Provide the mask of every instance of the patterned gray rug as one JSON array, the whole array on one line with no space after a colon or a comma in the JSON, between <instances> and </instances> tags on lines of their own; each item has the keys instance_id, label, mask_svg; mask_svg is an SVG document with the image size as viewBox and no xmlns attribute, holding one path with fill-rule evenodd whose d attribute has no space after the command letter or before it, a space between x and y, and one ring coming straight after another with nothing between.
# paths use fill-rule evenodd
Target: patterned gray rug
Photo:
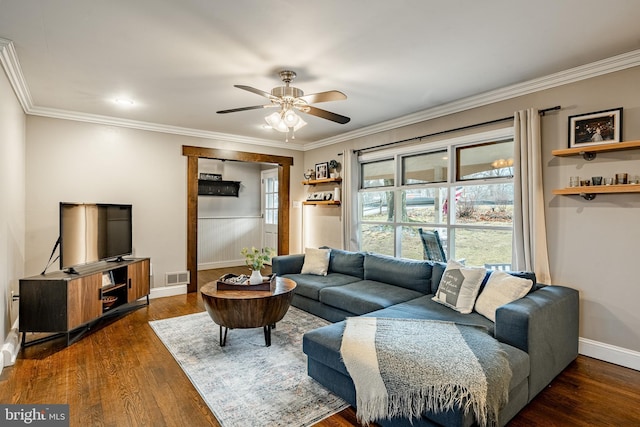
<instances>
[{"instance_id":1,"label":"patterned gray rug","mask_svg":"<svg viewBox=\"0 0 640 427\"><path fill-rule=\"evenodd\" d=\"M344 401L331 393L308 376L306 372L306 356L302 351L302 335L307 331L329 323L292 306L284 318L272 332L272 347L265 347L263 329L236 329L228 331L226 347L219 347L219 329L206 312L149 322L152 328L174 357L223 427L282 426L309 426L347 407Z\"/></svg>"}]
</instances>

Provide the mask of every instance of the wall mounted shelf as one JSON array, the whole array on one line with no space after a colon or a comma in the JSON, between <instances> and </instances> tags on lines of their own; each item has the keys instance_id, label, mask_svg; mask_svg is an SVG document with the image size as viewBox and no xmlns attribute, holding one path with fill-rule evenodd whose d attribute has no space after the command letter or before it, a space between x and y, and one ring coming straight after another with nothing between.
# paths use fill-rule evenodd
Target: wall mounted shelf
<instances>
[{"instance_id":1,"label":"wall mounted shelf","mask_svg":"<svg viewBox=\"0 0 640 427\"><path fill-rule=\"evenodd\" d=\"M312 185L330 183L340 183L342 180L341 176L336 178L331 178L315 180L310 180L302 181L303 186L304 185Z\"/></svg>"},{"instance_id":2,"label":"wall mounted shelf","mask_svg":"<svg viewBox=\"0 0 640 427\"><path fill-rule=\"evenodd\" d=\"M596 194L632 193L640 193L640 184L624 184L620 185L611 185L589 186L572 187L552 190L554 195L579 195L588 200L593 200Z\"/></svg>"},{"instance_id":3,"label":"wall mounted shelf","mask_svg":"<svg viewBox=\"0 0 640 427\"><path fill-rule=\"evenodd\" d=\"M595 159L597 153L620 151L640 148L640 141L627 141L629 142L624 142L591 146L553 150L552 155L559 157L566 157L580 155L586 160L589 161Z\"/></svg>"},{"instance_id":4,"label":"wall mounted shelf","mask_svg":"<svg viewBox=\"0 0 640 427\"><path fill-rule=\"evenodd\" d=\"M555 195L579 195L586 200L594 200L597 194L636 193L640 193L640 184L622 184L620 185L611 185L589 186L572 187L560 189L555 189L551 192ZM586 160L590 161L596 158L597 153L621 151L636 149L640 149L640 141L623 142L565 149L552 150L552 155L559 157L566 157L580 155Z\"/></svg>"},{"instance_id":5,"label":"wall mounted shelf","mask_svg":"<svg viewBox=\"0 0 640 427\"><path fill-rule=\"evenodd\" d=\"M333 205L338 206L342 203L340 201L328 200L324 201L303 201L303 205Z\"/></svg>"}]
</instances>

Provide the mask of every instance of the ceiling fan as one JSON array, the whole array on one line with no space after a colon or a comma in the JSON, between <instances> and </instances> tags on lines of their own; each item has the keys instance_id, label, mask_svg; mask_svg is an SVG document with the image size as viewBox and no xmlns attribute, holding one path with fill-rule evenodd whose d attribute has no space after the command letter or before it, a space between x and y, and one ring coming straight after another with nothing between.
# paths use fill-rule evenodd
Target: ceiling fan
<instances>
[{"instance_id":1,"label":"ceiling fan","mask_svg":"<svg viewBox=\"0 0 640 427\"><path fill-rule=\"evenodd\" d=\"M296 73L289 70L283 70L278 73L284 85L272 89L270 93L246 85L235 85L233 86L264 97L270 100L270 104L237 108L217 111L218 114L223 114L256 109L280 107L280 111L273 113L265 118L268 124L275 129L284 132L295 131L307 124L300 117L295 114L295 110L342 124L348 123L351 118L315 107L310 104L348 99L346 95L340 91L334 90L306 95L301 89L289 85L295 79Z\"/></svg>"}]
</instances>

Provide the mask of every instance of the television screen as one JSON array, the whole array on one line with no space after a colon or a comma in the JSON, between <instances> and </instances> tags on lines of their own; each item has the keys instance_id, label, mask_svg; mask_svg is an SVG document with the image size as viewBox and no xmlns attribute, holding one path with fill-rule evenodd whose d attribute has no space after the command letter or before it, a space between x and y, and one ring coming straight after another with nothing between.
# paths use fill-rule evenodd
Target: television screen
<instances>
[{"instance_id":1,"label":"television screen","mask_svg":"<svg viewBox=\"0 0 640 427\"><path fill-rule=\"evenodd\" d=\"M132 206L119 204L94 204L60 203L60 270L69 269L75 266L106 260L132 254Z\"/></svg>"}]
</instances>

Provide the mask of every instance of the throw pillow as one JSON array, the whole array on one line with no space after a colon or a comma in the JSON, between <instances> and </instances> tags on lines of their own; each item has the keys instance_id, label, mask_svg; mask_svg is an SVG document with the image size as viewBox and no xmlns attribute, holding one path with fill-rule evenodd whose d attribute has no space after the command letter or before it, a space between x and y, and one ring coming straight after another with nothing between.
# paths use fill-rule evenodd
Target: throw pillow
<instances>
[{"instance_id":1,"label":"throw pillow","mask_svg":"<svg viewBox=\"0 0 640 427\"><path fill-rule=\"evenodd\" d=\"M497 308L503 305L521 298L525 296L529 291L533 284L532 280L516 277L502 271L494 271L490 276L485 287L476 302L475 311L495 322L495 313Z\"/></svg>"},{"instance_id":2,"label":"throw pillow","mask_svg":"<svg viewBox=\"0 0 640 427\"><path fill-rule=\"evenodd\" d=\"M476 267L467 267L455 261L450 260L443 274L437 291L435 295L432 299L437 302L449 307L463 314L471 313L481 284L484 278L486 272L486 268Z\"/></svg>"},{"instance_id":3,"label":"throw pillow","mask_svg":"<svg viewBox=\"0 0 640 427\"><path fill-rule=\"evenodd\" d=\"M305 256L301 274L308 274L326 276L328 272L328 268L330 257L330 249L323 249L305 248Z\"/></svg>"}]
</instances>

